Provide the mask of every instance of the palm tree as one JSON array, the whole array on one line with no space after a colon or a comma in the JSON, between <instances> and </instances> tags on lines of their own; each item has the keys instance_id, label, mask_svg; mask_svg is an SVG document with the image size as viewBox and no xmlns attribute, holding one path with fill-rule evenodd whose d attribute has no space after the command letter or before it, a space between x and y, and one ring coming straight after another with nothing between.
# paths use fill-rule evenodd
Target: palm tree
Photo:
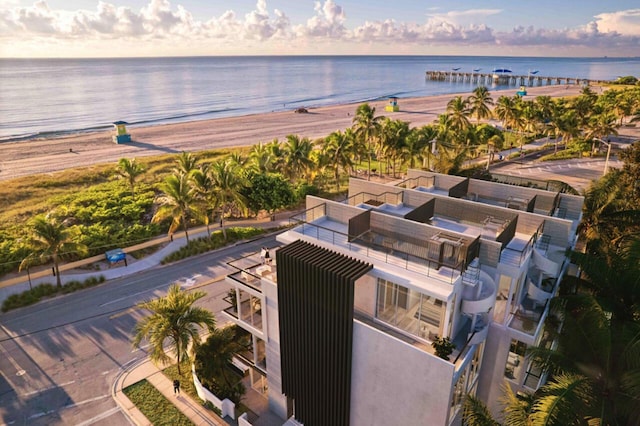
<instances>
[{"instance_id":1,"label":"palm tree","mask_svg":"<svg viewBox=\"0 0 640 426\"><path fill-rule=\"evenodd\" d=\"M133 346L138 348L143 339L147 339L151 345L150 358L155 362L168 363L171 359L164 349L165 341L169 340L169 349L173 351L177 362L178 374L181 374L180 368L181 362L189 359L189 345L193 344L196 348L199 343L199 332L198 327L206 327L211 333L215 328L215 319L213 314L204 308L193 306L195 302L207 295L202 291L187 292L182 290L179 284L174 284L169 287L167 295L160 298L139 303L136 307L150 311L151 315L144 318L137 323L134 330Z\"/></svg>"},{"instance_id":2,"label":"palm tree","mask_svg":"<svg viewBox=\"0 0 640 426\"><path fill-rule=\"evenodd\" d=\"M353 159L354 141L352 132L346 132L337 131L332 133L324 140L324 144L322 148L323 154L327 161L328 166L332 169L336 183L336 187L339 192L340 189L340 169L341 169L348 173L352 169L354 164Z\"/></svg>"},{"instance_id":3,"label":"palm tree","mask_svg":"<svg viewBox=\"0 0 640 426\"><path fill-rule=\"evenodd\" d=\"M422 162L423 167L430 168L430 160L433 156L431 149L431 145L436 137L437 133L436 129L432 126L427 125L419 128L412 128L406 139L406 143L403 150L403 159L408 162L409 168L415 168L416 164L416 160Z\"/></svg>"},{"instance_id":4,"label":"palm tree","mask_svg":"<svg viewBox=\"0 0 640 426\"><path fill-rule=\"evenodd\" d=\"M216 204L220 210L220 219L225 241L227 238L226 230L223 226L223 221L226 214L229 209L234 206L246 213L248 201L242 194L243 189L250 186L243 172L235 162L227 160L225 161L218 161L213 163L210 168L210 176L215 193L216 200Z\"/></svg>"},{"instance_id":5,"label":"palm tree","mask_svg":"<svg viewBox=\"0 0 640 426\"><path fill-rule=\"evenodd\" d=\"M463 424L467 426L501 426L491 415L491 414L485 405L473 395L467 395L463 404Z\"/></svg>"},{"instance_id":6,"label":"palm tree","mask_svg":"<svg viewBox=\"0 0 640 426\"><path fill-rule=\"evenodd\" d=\"M146 169L143 165L138 163L133 159L121 158L118 163L118 166L116 170L119 175L126 179L131 189L132 196L134 194L135 184L138 177L144 173Z\"/></svg>"},{"instance_id":7,"label":"palm tree","mask_svg":"<svg viewBox=\"0 0 640 426\"><path fill-rule=\"evenodd\" d=\"M60 222L50 214L46 216L37 216L32 223L32 234L28 242L32 249L32 253L24 259L19 266L20 271L30 266L36 258L44 263L50 260L53 262L57 285L58 289L62 287L59 266L59 262L63 258L73 254L77 254L84 255L89 251L85 245L75 241L77 236L70 229L65 226L64 222Z\"/></svg>"},{"instance_id":8,"label":"palm tree","mask_svg":"<svg viewBox=\"0 0 640 426\"><path fill-rule=\"evenodd\" d=\"M236 331L237 327L226 327L221 329L216 327L204 343L198 347L196 354L196 360L195 365L198 377L221 392L215 394L221 397L227 397L238 404L239 400L236 390L239 384L241 392L243 389L241 381L237 375L231 375L229 367L232 363L233 358L236 354L250 348L250 343L247 337L238 338Z\"/></svg>"},{"instance_id":9,"label":"palm tree","mask_svg":"<svg viewBox=\"0 0 640 426\"><path fill-rule=\"evenodd\" d=\"M210 229L211 215L217 207L217 198L215 195L215 189L213 181L211 177L209 164L202 164L200 167L192 172L191 183L195 194L195 198L203 204L198 210L205 213L201 215L206 225L208 235L211 235Z\"/></svg>"},{"instance_id":10,"label":"palm tree","mask_svg":"<svg viewBox=\"0 0 640 426\"><path fill-rule=\"evenodd\" d=\"M168 232L171 236L182 223L187 242L189 241L188 228L188 221L193 214L197 217L202 216L197 207L195 193L188 175L184 173L176 175L169 175L159 187L165 194L159 198L160 206L153 217L151 222L155 223L160 222L168 218L173 218Z\"/></svg>"},{"instance_id":11,"label":"palm tree","mask_svg":"<svg viewBox=\"0 0 640 426\"><path fill-rule=\"evenodd\" d=\"M471 126L468 118L470 114L469 103L460 96L456 96L448 102L445 114L450 117L451 123L451 128L456 132L460 133L465 131Z\"/></svg>"},{"instance_id":12,"label":"palm tree","mask_svg":"<svg viewBox=\"0 0 640 426\"><path fill-rule=\"evenodd\" d=\"M249 152L248 167L251 170L257 173L262 174L272 173L277 171L278 158L275 155L272 149L266 144L261 142L252 146Z\"/></svg>"},{"instance_id":13,"label":"palm tree","mask_svg":"<svg viewBox=\"0 0 640 426\"><path fill-rule=\"evenodd\" d=\"M283 147L285 175L292 180L297 180L306 177L314 164L311 155L313 148L311 141L307 138L301 138L296 135L288 135L287 140Z\"/></svg>"},{"instance_id":14,"label":"palm tree","mask_svg":"<svg viewBox=\"0 0 640 426\"><path fill-rule=\"evenodd\" d=\"M586 139L604 139L611 135L616 135L618 134L615 115L612 113L602 113L593 115L589 120L585 129L584 135ZM595 148L595 140L592 144L592 152Z\"/></svg>"},{"instance_id":15,"label":"palm tree","mask_svg":"<svg viewBox=\"0 0 640 426\"><path fill-rule=\"evenodd\" d=\"M468 96L467 102L469 106L469 111L471 115L476 117L477 123L482 119L490 118L492 114L490 108L494 103L486 86L479 86L474 89L472 95Z\"/></svg>"},{"instance_id":16,"label":"palm tree","mask_svg":"<svg viewBox=\"0 0 640 426\"><path fill-rule=\"evenodd\" d=\"M368 172L367 176L369 181L371 174L372 142L377 136L381 126L380 122L384 116L375 116L375 107L371 107L367 102L358 106L353 121L353 125L352 127L360 143L364 146L366 146L368 161Z\"/></svg>"},{"instance_id":17,"label":"palm tree","mask_svg":"<svg viewBox=\"0 0 640 426\"><path fill-rule=\"evenodd\" d=\"M502 121L504 127L508 129L512 128L518 114L517 109L514 98L506 96L500 96L497 101L494 109L494 113L497 118Z\"/></svg>"},{"instance_id":18,"label":"palm tree","mask_svg":"<svg viewBox=\"0 0 640 426\"><path fill-rule=\"evenodd\" d=\"M182 174L189 175L197 169L197 158L189 152L185 152L183 151L178 157L176 161L176 165L173 170L175 174Z\"/></svg>"}]
</instances>

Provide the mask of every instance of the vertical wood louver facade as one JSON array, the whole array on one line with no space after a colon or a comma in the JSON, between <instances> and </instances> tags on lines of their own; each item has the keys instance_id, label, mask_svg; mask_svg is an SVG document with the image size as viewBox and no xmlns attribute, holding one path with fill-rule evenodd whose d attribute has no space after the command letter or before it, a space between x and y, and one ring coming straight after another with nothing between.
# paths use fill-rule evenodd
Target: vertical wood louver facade
<instances>
[{"instance_id":1,"label":"vertical wood louver facade","mask_svg":"<svg viewBox=\"0 0 640 426\"><path fill-rule=\"evenodd\" d=\"M277 250L276 255L278 274L278 295L282 384L283 393L295 401L295 418L306 426L323 425L348 425L350 412L351 376L353 325L354 282L371 269L372 265L299 240Z\"/></svg>"}]
</instances>

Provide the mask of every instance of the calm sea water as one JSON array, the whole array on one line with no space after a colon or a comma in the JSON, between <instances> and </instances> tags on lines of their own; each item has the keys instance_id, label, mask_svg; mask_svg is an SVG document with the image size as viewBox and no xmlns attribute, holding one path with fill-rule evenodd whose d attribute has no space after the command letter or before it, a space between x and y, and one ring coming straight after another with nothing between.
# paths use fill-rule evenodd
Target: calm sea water
<instances>
[{"instance_id":1,"label":"calm sea water","mask_svg":"<svg viewBox=\"0 0 640 426\"><path fill-rule=\"evenodd\" d=\"M133 124L157 124L292 109L302 106L309 107L374 100L390 96L407 97L470 92L474 87L467 84L425 81L425 70L450 70L456 68L466 72L481 68L481 72L489 72L495 68L507 68L519 76L538 69L540 76L576 77L594 79L614 79L618 76L632 75L640 76L640 58L561 58L422 56L324 56L318 57L193 57L171 58L73 59L0 59L0 141L70 132L90 131L110 128L113 121L123 120Z\"/></svg>"}]
</instances>

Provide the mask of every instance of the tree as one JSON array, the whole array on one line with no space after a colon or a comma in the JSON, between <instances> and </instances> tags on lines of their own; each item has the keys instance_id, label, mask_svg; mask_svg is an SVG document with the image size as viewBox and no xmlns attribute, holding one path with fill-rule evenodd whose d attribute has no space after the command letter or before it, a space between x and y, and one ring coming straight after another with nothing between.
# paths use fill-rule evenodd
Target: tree
<instances>
[{"instance_id":1,"label":"tree","mask_svg":"<svg viewBox=\"0 0 640 426\"><path fill-rule=\"evenodd\" d=\"M165 341L169 341L169 348L176 357L178 373L181 374L180 368L181 362L189 360L189 345L193 344L196 349L199 344L199 328L206 327L211 333L215 328L215 319L213 314L204 308L193 306L195 302L207 295L202 291L187 292L182 290L179 284L173 284L169 288L166 296L137 304L137 308L146 309L152 313L138 322L134 330L133 346L138 348L143 339L147 339L151 345L150 359L155 362L168 363L171 359L164 350Z\"/></svg>"},{"instance_id":2,"label":"tree","mask_svg":"<svg viewBox=\"0 0 640 426\"><path fill-rule=\"evenodd\" d=\"M383 117L384 116L375 116L375 107L371 107L367 102L357 107L353 121L353 130L361 144L366 147L368 162L368 172L367 177L370 181L371 171L372 145L373 140L377 137L381 125L380 123Z\"/></svg>"},{"instance_id":3,"label":"tree","mask_svg":"<svg viewBox=\"0 0 640 426\"><path fill-rule=\"evenodd\" d=\"M174 174L178 175L182 174L189 175L193 173L198 168L197 163L197 158L193 155L191 153L183 151L177 158L176 165L173 170Z\"/></svg>"},{"instance_id":4,"label":"tree","mask_svg":"<svg viewBox=\"0 0 640 426\"><path fill-rule=\"evenodd\" d=\"M172 235L182 222L187 242L189 241L188 230L188 221L192 215L199 217L201 214L196 205L195 193L191 185L189 176L184 173L176 175L169 175L159 187L165 194L159 198L160 206L153 217L152 222L157 223L169 218L173 219L167 232Z\"/></svg>"},{"instance_id":5,"label":"tree","mask_svg":"<svg viewBox=\"0 0 640 426\"><path fill-rule=\"evenodd\" d=\"M118 163L117 172L120 176L126 179L131 189L132 196L134 194L135 184L138 177L143 174L147 170L144 166L138 163L133 159L121 158Z\"/></svg>"},{"instance_id":6,"label":"tree","mask_svg":"<svg viewBox=\"0 0 640 426\"><path fill-rule=\"evenodd\" d=\"M220 210L220 219L225 241L227 238L226 229L222 226L224 218L233 205L246 213L247 204L247 200L243 193L243 189L250 185L239 166L234 161L225 160L214 162L210 168L210 175L215 193L216 200L216 204Z\"/></svg>"},{"instance_id":7,"label":"tree","mask_svg":"<svg viewBox=\"0 0 640 426\"><path fill-rule=\"evenodd\" d=\"M261 210L266 210L273 220L275 211L292 204L295 198L294 192L290 182L281 175L277 174L259 174L255 173L249 176L250 186L241 191L248 201L248 206L257 213Z\"/></svg>"},{"instance_id":8,"label":"tree","mask_svg":"<svg viewBox=\"0 0 640 426\"><path fill-rule=\"evenodd\" d=\"M466 395L463 407L463 424L467 426L501 426L491 415L491 414L485 405L473 395Z\"/></svg>"},{"instance_id":9,"label":"tree","mask_svg":"<svg viewBox=\"0 0 640 426\"><path fill-rule=\"evenodd\" d=\"M65 226L64 222L59 222L53 215L49 214L46 216L38 216L33 219L32 226L32 234L27 244L31 247L32 251L20 264L19 269L21 271L31 265L36 258L43 262L53 261L56 278L57 287L62 288L59 266L60 259L76 254L83 255L89 251L85 245L75 241L77 235L70 229Z\"/></svg>"},{"instance_id":10,"label":"tree","mask_svg":"<svg viewBox=\"0 0 640 426\"><path fill-rule=\"evenodd\" d=\"M237 336L238 326L219 328L214 330L203 344L199 346L196 352L196 357L195 366L197 374L204 384L211 388L218 397L223 398L228 398L237 404L240 400L245 391L240 377L233 377L229 368L235 354L247 350L250 346L250 342L246 335L242 336Z\"/></svg>"},{"instance_id":11,"label":"tree","mask_svg":"<svg viewBox=\"0 0 640 426\"><path fill-rule=\"evenodd\" d=\"M468 96L467 102L469 106L469 111L471 115L475 117L478 124L482 118L483 119L490 118L492 114L490 108L494 103L486 86L479 86L474 89L472 95Z\"/></svg>"},{"instance_id":12,"label":"tree","mask_svg":"<svg viewBox=\"0 0 640 426\"><path fill-rule=\"evenodd\" d=\"M451 122L450 126L455 132L460 133L466 131L470 126L469 118L470 112L468 102L460 96L456 96L447 103L446 112L445 114L450 117Z\"/></svg>"},{"instance_id":13,"label":"tree","mask_svg":"<svg viewBox=\"0 0 640 426\"><path fill-rule=\"evenodd\" d=\"M191 181L193 190L194 190L196 199L203 204L201 206L198 210L202 213L202 217L207 229L207 235L211 235L210 229L211 215L217 207L217 199L215 195L215 190L214 183L211 177L209 166L208 164L202 164L200 167L192 172Z\"/></svg>"},{"instance_id":14,"label":"tree","mask_svg":"<svg viewBox=\"0 0 640 426\"><path fill-rule=\"evenodd\" d=\"M277 154L268 145L261 143L252 146L249 153L248 166L249 170L259 173L264 174L276 172L278 167L278 161Z\"/></svg>"},{"instance_id":15,"label":"tree","mask_svg":"<svg viewBox=\"0 0 640 426\"><path fill-rule=\"evenodd\" d=\"M342 132L337 130L324 139L324 143L322 149L324 155L329 166L333 172L337 190L340 191L340 168L348 173L352 169L354 164L353 159L355 146L353 133L349 131Z\"/></svg>"},{"instance_id":16,"label":"tree","mask_svg":"<svg viewBox=\"0 0 640 426\"><path fill-rule=\"evenodd\" d=\"M311 155L313 148L311 141L307 138L301 138L296 135L288 135L287 140L283 147L284 161L284 174L292 180L298 180L307 176L308 173L314 164Z\"/></svg>"}]
</instances>

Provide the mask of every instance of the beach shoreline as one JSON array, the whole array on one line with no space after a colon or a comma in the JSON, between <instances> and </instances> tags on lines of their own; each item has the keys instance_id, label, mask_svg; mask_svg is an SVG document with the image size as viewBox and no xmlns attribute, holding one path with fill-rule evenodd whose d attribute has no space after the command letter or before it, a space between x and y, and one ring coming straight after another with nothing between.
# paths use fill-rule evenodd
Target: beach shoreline
<instances>
[{"instance_id":1,"label":"beach shoreline","mask_svg":"<svg viewBox=\"0 0 640 426\"><path fill-rule=\"evenodd\" d=\"M196 152L206 150L251 146L260 142L267 143L275 139L284 141L287 135L294 134L312 139L324 137L336 130L343 131L352 125L353 116L359 103L354 103L313 108L307 113L296 113L292 110L137 127L132 125L128 129L133 141L125 144L112 143L113 130L67 135L59 137L23 140L16 142L3 142L0 146L0 180L39 174L47 174L77 167L117 162L121 158L133 158L183 152ZM376 114L410 122L412 128L432 123L445 111L447 102L457 96L468 97L469 93L435 95L424 97L399 99L400 112L385 112L386 100L372 101L368 103L376 108ZM565 85L528 87L527 100L543 95L554 97L575 96L583 89L577 85ZM494 101L502 95L515 96L517 87L504 90L490 91Z\"/></svg>"}]
</instances>

